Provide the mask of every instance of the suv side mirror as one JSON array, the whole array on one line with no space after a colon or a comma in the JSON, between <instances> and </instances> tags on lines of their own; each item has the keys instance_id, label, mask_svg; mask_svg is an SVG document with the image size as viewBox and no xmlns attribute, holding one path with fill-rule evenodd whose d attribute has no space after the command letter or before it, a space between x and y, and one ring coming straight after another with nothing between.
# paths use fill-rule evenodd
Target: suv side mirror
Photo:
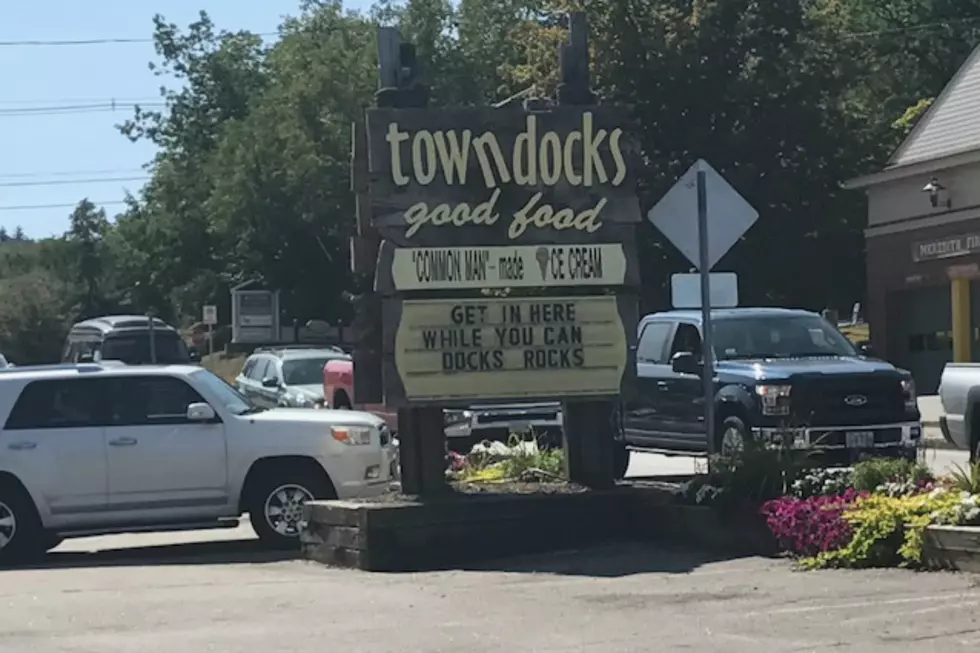
<instances>
[{"instance_id":1,"label":"suv side mirror","mask_svg":"<svg viewBox=\"0 0 980 653\"><path fill-rule=\"evenodd\" d=\"M186 416L189 421L196 422L206 422L215 419L216 414L213 408L207 403L200 402L198 403L193 403L188 406Z\"/></svg>"},{"instance_id":2,"label":"suv side mirror","mask_svg":"<svg viewBox=\"0 0 980 653\"><path fill-rule=\"evenodd\" d=\"M700 374L701 366L692 352L678 352L671 357L671 367L673 372L681 374Z\"/></svg>"},{"instance_id":3,"label":"suv side mirror","mask_svg":"<svg viewBox=\"0 0 980 653\"><path fill-rule=\"evenodd\" d=\"M264 377L261 383L263 387L273 389L279 388L280 384L278 378L274 377Z\"/></svg>"},{"instance_id":4,"label":"suv side mirror","mask_svg":"<svg viewBox=\"0 0 980 653\"><path fill-rule=\"evenodd\" d=\"M195 347L188 347L188 357L191 362L200 362L201 356L199 350Z\"/></svg>"}]
</instances>

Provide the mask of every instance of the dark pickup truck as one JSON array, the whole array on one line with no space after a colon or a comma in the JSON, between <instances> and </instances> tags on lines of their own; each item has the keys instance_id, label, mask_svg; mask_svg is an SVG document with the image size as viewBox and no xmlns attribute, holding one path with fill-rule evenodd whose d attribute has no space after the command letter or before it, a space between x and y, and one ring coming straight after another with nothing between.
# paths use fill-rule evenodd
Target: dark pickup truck
<instances>
[{"instance_id":1,"label":"dark pickup truck","mask_svg":"<svg viewBox=\"0 0 980 653\"><path fill-rule=\"evenodd\" d=\"M743 308L712 311L715 360L715 444L718 451L731 451L749 439L790 444L793 448L818 450L828 464L846 464L869 455L915 457L922 430L911 374L856 348L820 315L806 311L770 308ZM630 448L680 454L705 453L707 449L701 370L701 311L672 311L646 316L638 326L637 387L623 402L617 454L617 471L624 474Z\"/></svg>"}]
</instances>

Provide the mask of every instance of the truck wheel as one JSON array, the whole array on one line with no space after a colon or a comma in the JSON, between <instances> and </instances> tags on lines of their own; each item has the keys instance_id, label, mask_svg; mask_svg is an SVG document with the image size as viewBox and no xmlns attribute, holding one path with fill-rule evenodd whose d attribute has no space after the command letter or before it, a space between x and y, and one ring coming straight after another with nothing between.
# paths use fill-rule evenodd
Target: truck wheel
<instances>
[{"instance_id":1,"label":"truck wheel","mask_svg":"<svg viewBox=\"0 0 980 653\"><path fill-rule=\"evenodd\" d=\"M718 427L718 442L717 451L725 456L736 455L744 450L746 441L749 439L748 429L743 420L735 416L729 416L724 419Z\"/></svg>"},{"instance_id":2,"label":"truck wheel","mask_svg":"<svg viewBox=\"0 0 980 653\"><path fill-rule=\"evenodd\" d=\"M625 478L630 462L630 451L627 447L625 442L614 442L614 450L613 454L614 466L614 479L619 480Z\"/></svg>"},{"instance_id":3,"label":"truck wheel","mask_svg":"<svg viewBox=\"0 0 980 653\"><path fill-rule=\"evenodd\" d=\"M277 470L265 474L257 480L256 485L250 490L250 498L247 504L251 524L262 543L271 548L280 549L293 549L299 547L299 538L302 527L303 505L310 500L335 498L335 494L328 481L318 475L302 470Z\"/></svg>"},{"instance_id":4,"label":"truck wheel","mask_svg":"<svg viewBox=\"0 0 980 653\"><path fill-rule=\"evenodd\" d=\"M40 556L46 550L44 534L33 501L23 488L13 483L0 481L0 563L4 564L25 562Z\"/></svg>"}]
</instances>

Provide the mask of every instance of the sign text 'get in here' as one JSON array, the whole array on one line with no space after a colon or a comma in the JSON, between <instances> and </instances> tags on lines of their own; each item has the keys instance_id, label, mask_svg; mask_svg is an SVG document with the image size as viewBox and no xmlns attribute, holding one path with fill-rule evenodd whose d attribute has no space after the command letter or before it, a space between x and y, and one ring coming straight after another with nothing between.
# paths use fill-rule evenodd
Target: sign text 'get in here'
<instances>
[{"instance_id":1,"label":"sign text 'get in here'","mask_svg":"<svg viewBox=\"0 0 980 653\"><path fill-rule=\"evenodd\" d=\"M395 339L395 365L408 399L415 400L495 399L504 397L573 396L615 395L619 393L627 358L627 340L615 296L596 296L476 300L405 300Z\"/></svg>"}]
</instances>

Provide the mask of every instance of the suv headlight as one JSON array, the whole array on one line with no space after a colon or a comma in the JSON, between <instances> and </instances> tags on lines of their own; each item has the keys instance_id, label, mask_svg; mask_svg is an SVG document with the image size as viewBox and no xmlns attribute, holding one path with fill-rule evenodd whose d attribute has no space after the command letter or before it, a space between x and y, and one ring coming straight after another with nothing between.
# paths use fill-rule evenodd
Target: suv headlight
<instances>
[{"instance_id":1,"label":"suv headlight","mask_svg":"<svg viewBox=\"0 0 980 653\"><path fill-rule=\"evenodd\" d=\"M787 385L760 385L755 388L756 394L760 397L762 413L768 416L785 416L790 414L790 399L792 386Z\"/></svg>"},{"instance_id":2,"label":"suv headlight","mask_svg":"<svg viewBox=\"0 0 980 653\"><path fill-rule=\"evenodd\" d=\"M371 443L371 434L374 429L370 427L354 426L332 426L331 431L332 437L339 442L349 445L367 445Z\"/></svg>"},{"instance_id":3,"label":"suv headlight","mask_svg":"<svg viewBox=\"0 0 980 653\"><path fill-rule=\"evenodd\" d=\"M911 377L902 380L901 384L903 392L905 409L910 412L918 409L916 391L914 381Z\"/></svg>"}]
</instances>

